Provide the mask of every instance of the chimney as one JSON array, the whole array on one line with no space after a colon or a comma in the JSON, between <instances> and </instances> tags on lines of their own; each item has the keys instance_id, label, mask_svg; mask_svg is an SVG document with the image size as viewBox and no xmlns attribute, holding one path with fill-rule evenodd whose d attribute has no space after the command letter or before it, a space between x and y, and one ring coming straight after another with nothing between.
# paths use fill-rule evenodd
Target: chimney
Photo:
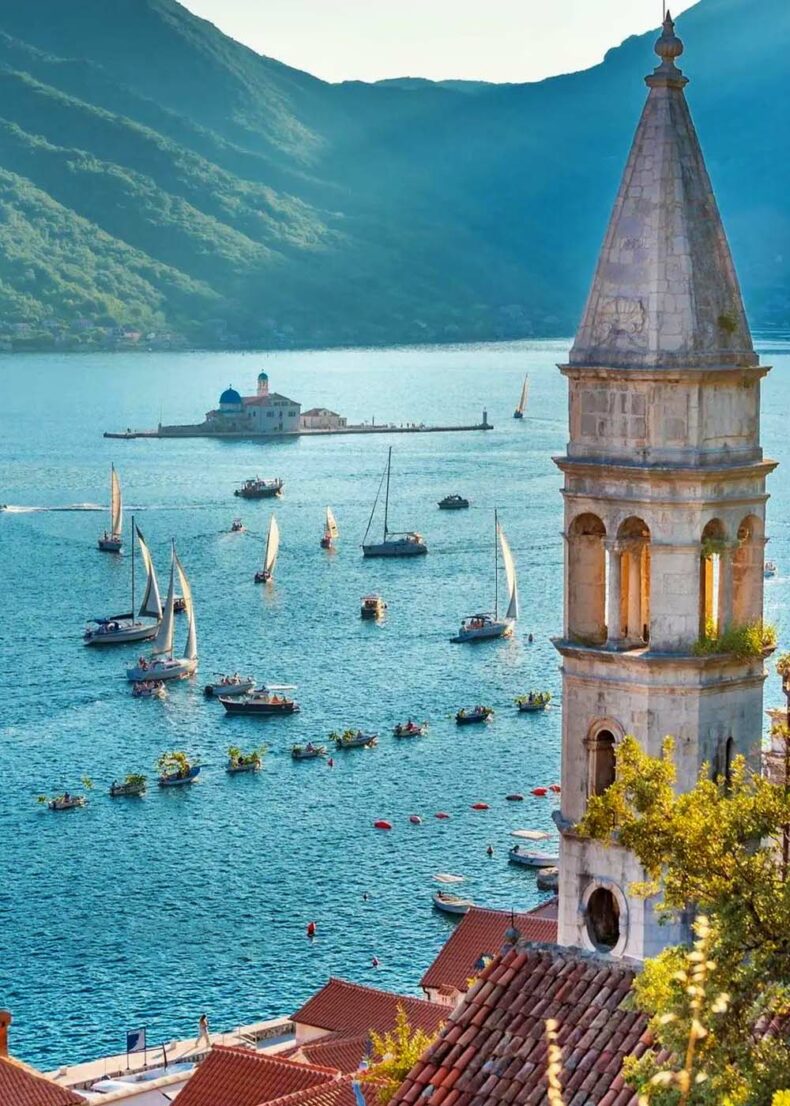
<instances>
[{"instance_id":1,"label":"chimney","mask_svg":"<svg viewBox=\"0 0 790 1106\"><path fill-rule=\"evenodd\" d=\"M8 1028L12 1021L12 1016L10 1012L5 1010L0 1010L0 1057L8 1057Z\"/></svg>"}]
</instances>

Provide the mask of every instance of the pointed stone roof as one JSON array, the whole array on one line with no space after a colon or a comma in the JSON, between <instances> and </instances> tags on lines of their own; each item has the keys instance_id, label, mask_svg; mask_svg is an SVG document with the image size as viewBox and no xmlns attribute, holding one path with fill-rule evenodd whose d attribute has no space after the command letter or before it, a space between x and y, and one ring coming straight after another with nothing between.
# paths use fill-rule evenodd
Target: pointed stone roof
<instances>
[{"instance_id":1,"label":"pointed stone roof","mask_svg":"<svg viewBox=\"0 0 790 1106\"><path fill-rule=\"evenodd\" d=\"M683 52L683 44L674 32L674 23L668 13L655 50L662 62L646 80L649 91L602 248L588 300L570 357L570 364L622 368L750 366L758 364L729 247L684 92L687 79L674 62Z\"/></svg>"}]
</instances>

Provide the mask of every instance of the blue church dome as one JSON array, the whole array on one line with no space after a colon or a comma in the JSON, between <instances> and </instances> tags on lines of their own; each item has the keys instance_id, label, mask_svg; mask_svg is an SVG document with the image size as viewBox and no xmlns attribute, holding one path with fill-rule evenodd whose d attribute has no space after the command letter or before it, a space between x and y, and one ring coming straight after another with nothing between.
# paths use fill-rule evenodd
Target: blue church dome
<instances>
[{"instance_id":1,"label":"blue church dome","mask_svg":"<svg viewBox=\"0 0 790 1106\"><path fill-rule=\"evenodd\" d=\"M230 387L221 394L219 401L220 407L227 406L242 406L242 398L238 392L231 387Z\"/></svg>"}]
</instances>

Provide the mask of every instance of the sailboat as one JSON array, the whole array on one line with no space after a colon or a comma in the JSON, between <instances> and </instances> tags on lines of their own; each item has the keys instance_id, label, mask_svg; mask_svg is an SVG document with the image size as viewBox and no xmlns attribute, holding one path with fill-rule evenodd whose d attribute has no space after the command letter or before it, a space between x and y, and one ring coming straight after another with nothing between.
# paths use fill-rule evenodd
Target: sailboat
<instances>
[{"instance_id":1,"label":"sailboat","mask_svg":"<svg viewBox=\"0 0 790 1106\"><path fill-rule=\"evenodd\" d=\"M330 507L326 506L326 516L324 532L320 542L321 548L328 549L333 548L333 541L337 539L339 535L339 530L333 513Z\"/></svg>"},{"instance_id":2,"label":"sailboat","mask_svg":"<svg viewBox=\"0 0 790 1106\"><path fill-rule=\"evenodd\" d=\"M513 418L517 419L523 419L527 405L529 377L527 373L525 376L519 400L514 412Z\"/></svg>"},{"instance_id":3,"label":"sailboat","mask_svg":"<svg viewBox=\"0 0 790 1106\"><path fill-rule=\"evenodd\" d=\"M121 551L122 545L122 518L123 514L122 497L119 476L112 464L110 486L111 495L110 518L110 531L105 530L104 534L98 539L98 547L100 551L117 553Z\"/></svg>"},{"instance_id":4,"label":"sailboat","mask_svg":"<svg viewBox=\"0 0 790 1106\"><path fill-rule=\"evenodd\" d=\"M151 555L143 536L132 516L131 601L131 609L127 613L92 619L84 635L85 645L112 645L149 640L155 637L162 617L162 608L157 579ZM135 619L135 538L139 548L146 574L146 586L137 619ZM152 617L154 621L141 621Z\"/></svg>"},{"instance_id":5,"label":"sailboat","mask_svg":"<svg viewBox=\"0 0 790 1106\"><path fill-rule=\"evenodd\" d=\"M178 557L173 542L169 586L162 619L153 645L151 658L140 658L135 666L127 670L127 679L131 681L161 681L191 676L197 668L197 643L193 601L190 584ZM179 578L181 593L185 601L188 624L186 645L184 657L173 658L174 624L174 601L176 572Z\"/></svg>"},{"instance_id":6,"label":"sailboat","mask_svg":"<svg viewBox=\"0 0 790 1106\"><path fill-rule=\"evenodd\" d=\"M427 554L428 548L420 534L415 532L396 532L389 530L388 521L392 447L389 447L387 465L375 499L363 541L363 557L407 557ZM374 517L382 485L386 478L383 539L380 543L367 544L367 539Z\"/></svg>"},{"instance_id":7,"label":"sailboat","mask_svg":"<svg viewBox=\"0 0 790 1106\"><path fill-rule=\"evenodd\" d=\"M513 632L515 622L518 617L518 594L514 558L495 511L494 552L494 567L495 599L493 612L476 614L464 619L457 635L450 639L453 643L460 643L509 637ZM498 610L499 594L499 553L500 549L506 578L508 604L504 617L500 619Z\"/></svg>"},{"instance_id":8,"label":"sailboat","mask_svg":"<svg viewBox=\"0 0 790 1106\"><path fill-rule=\"evenodd\" d=\"M272 579L273 574L277 559L280 541L279 526L273 513L269 525L264 556L263 569L255 573L254 579L256 583L265 583Z\"/></svg>"}]
</instances>

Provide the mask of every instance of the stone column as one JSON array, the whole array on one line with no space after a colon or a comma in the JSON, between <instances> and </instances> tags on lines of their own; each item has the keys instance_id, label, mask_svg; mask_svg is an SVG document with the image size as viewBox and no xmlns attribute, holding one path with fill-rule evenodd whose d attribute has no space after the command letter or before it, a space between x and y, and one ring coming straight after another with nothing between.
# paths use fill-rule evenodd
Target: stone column
<instances>
[{"instance_id":1,"label":"stone column","mask_svg":"<svg viewBox=\"0 0 790 1106\"><path fill-rule=\"evenodd\" d=\"M622 560L621 547L615 542L609 544L607 548L608 560L608 588L606 617L607 621L607 645L611 648L617 648L621 641L621 582Z\"/></svg>"},{"instance_id":2,"label":"stone column","mask_svg":"<svg viewBox=\"0 0 790 1106\"><path fill-rule=\"evenodd\" d=\"M720 553L719 564L717 625L719 635L732 623L733 617L733 558L732 549L727 547Z\"/></svg>"},{"instance_id":3,"label":"stone column","mask_svg":"<svg viewBox=\"0 0 790 1106\"><path fill-rule=\"evenodd\" d=\"M628 583L627 626L626 635L629 642L633 643L642 642L641 581L641 546L634 542L628 546Z\"/></svg>"}]
</instances>

